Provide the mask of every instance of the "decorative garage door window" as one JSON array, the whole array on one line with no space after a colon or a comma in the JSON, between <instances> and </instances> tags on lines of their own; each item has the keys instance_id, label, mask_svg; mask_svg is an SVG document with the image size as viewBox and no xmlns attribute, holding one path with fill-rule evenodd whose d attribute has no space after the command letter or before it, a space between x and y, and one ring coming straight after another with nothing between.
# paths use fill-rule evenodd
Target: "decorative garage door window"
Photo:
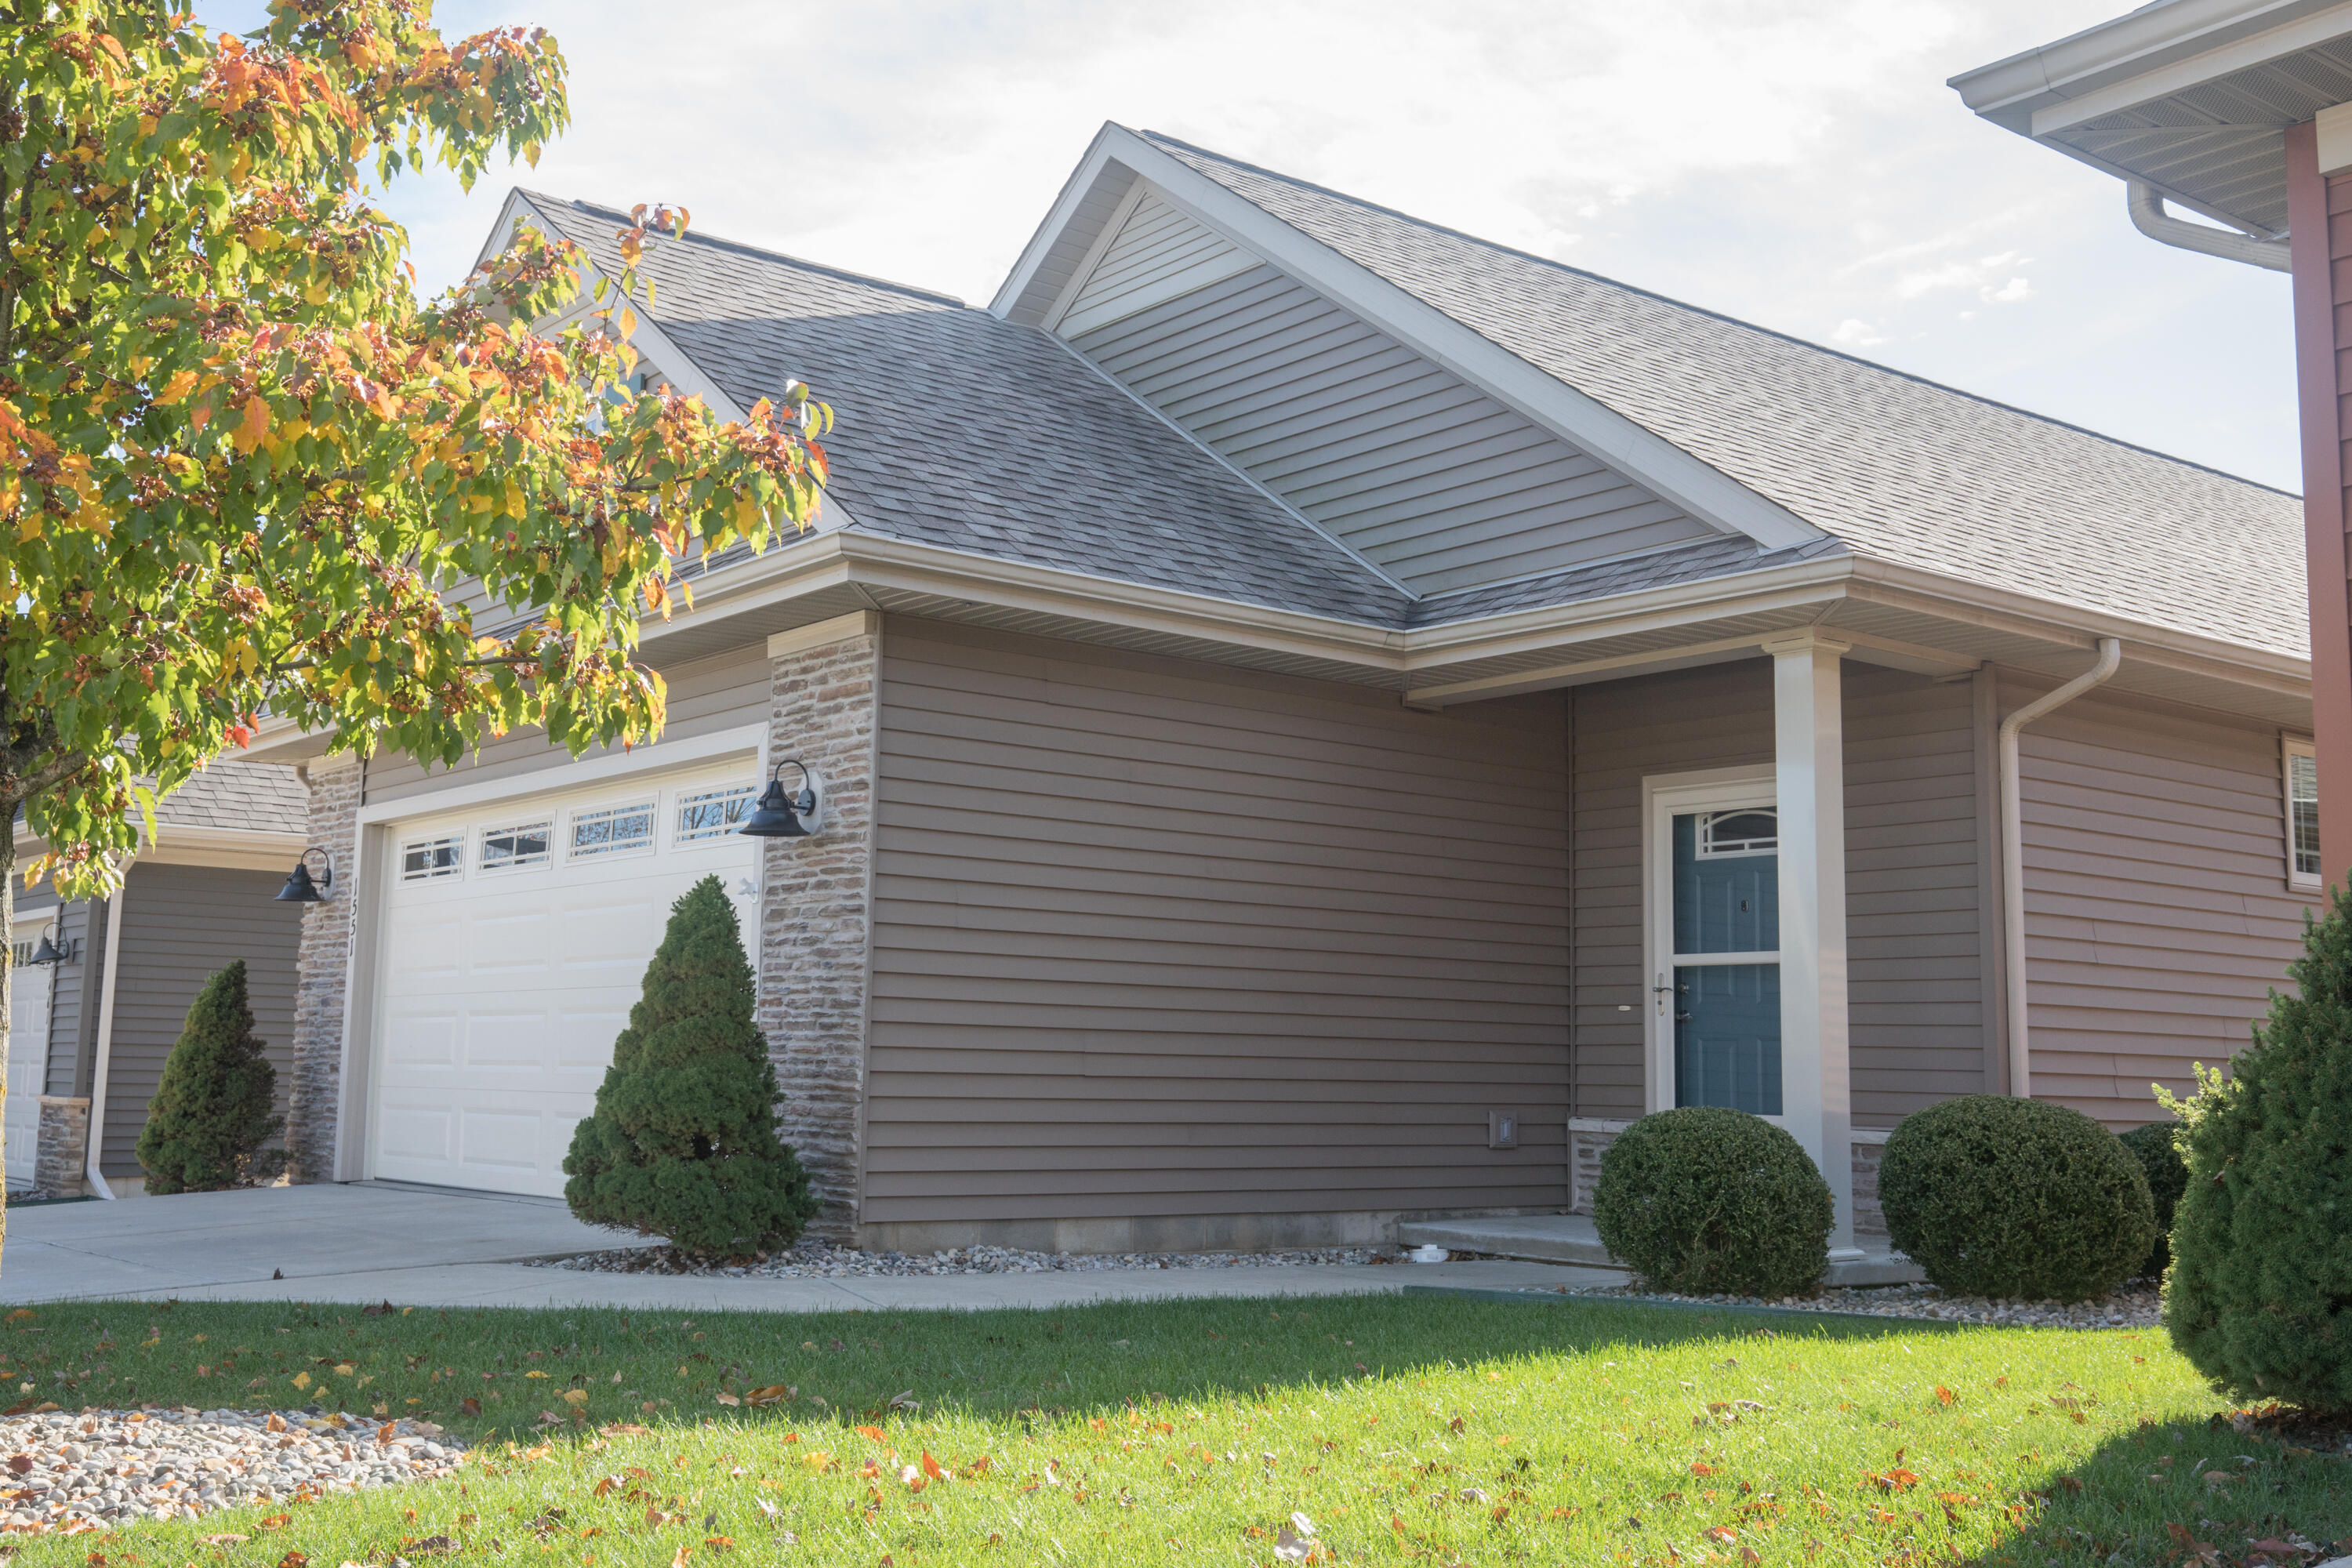
<instances>
[{"instance_id":1,"label":"decorative garage door window","mask_svg":"<svg viewBox=\"0 0 2352 1568\"><path fill-rule=\"evenodd\" d=\"M577 812L572 816L569 854L572 858L649 852L653 848L656 805L652 800L634 804Z\"/></svg>"},{"instance_id":2,"label":"decorative garage door window","mask_svg":"<svg viewBox=\"0 0 2352 1568\"><path fill-rule=\"evenodd\" d=\"M551 821L484 829L479 868L486 873L547 866L551 861Z\"/></svg>"},{"instance_id":3,"label":"decorative garage door window","mask_svg":"<svg viewBox=\"0 0 2352 1568\"><path fill-rule=\"evenodd\" d=\"M419 881L455 878L462 875L462 834L409 842L403 846L401 864L403 881Z\"/></svg>"},{"instance_id":4,"label":"decorative garage door window","mask_svg":"<svg viewBox=\"0 0 2352 1568\"><path fill-rule=\"evenodd\" d=\"M1771 1117L1782 1113L1778 897L1777 813L1772 807L1678 813L1672 817L1672 990L1675 1104L1728 1106Z\"/></svg>"},{"instance_id":5,"label":"decorative garage door window","mask_svg":"<svg viewBox=\"0 0 2352 1568\"><path fill-rule=\"evenodd\" d=\"M681 795L677 799L675 841L681 844L722 837L733 832L749 814L756 791L751 784Z\"/></svg>"}]
</instances>

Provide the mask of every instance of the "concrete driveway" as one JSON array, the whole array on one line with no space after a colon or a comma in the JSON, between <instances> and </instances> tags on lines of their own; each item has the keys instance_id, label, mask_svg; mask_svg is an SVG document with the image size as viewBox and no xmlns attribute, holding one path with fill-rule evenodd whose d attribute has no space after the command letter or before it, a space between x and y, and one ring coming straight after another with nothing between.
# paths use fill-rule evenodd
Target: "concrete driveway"
<instances>
[{"instance_id":1,"label":"concrete driveway","mask_svg":"<svg viewBox=\"0 0 2352 1568\"><path fill-rule=\"evenodd\" d=\"M0 1263L0 1305L84 1299L279 1300L428 1306L606 1307L782 1311L1068 1306L1115 1300L1390 1293L1409 1283L1485 1287L1622 1282L1621 1273L1538 1263L1477 1262L1393 1267L1247 1267L905 1278L746 1279L593 1273L526 1267L522 1260L654 1243L580 1225L560 1201L369 1183L297 1186L48 1205L10 1212Z\"/></svg>"}]
</instances>

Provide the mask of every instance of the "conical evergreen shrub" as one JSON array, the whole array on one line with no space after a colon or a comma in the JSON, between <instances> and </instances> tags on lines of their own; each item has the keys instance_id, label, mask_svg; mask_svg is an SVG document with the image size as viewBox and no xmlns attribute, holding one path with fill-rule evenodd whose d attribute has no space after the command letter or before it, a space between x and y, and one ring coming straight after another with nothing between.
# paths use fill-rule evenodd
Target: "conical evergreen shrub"
<instances>
[{"instance_id":1,"label":"conical evergreen shrub","mask_svg":"<svg viewBox=\"0 0 2352 1568\"><path fill-rule=\"evenodd\" d=\"M277 1173L262 1159L262 1147L283 1128L282 1119L272 1114L276 1076L254 1031L246 963L238 959L208 978L187 1014L183 1031L167 1058L135 1151L151 1194L223 1190Z\"/></svg>"},{"instance_id":2,"label":"conical evergreen shrub","mask_svg":"<svg viewBox=\"0 0 2352 1568\"><path fill-rule=\"evenodd\" d=\"M2297 994L2273 994L2270 1011L2227 1078L2199 1064L2200 1094L2183 1104L2162 1096L2185 1122L2179 1138L2189 1177L2175 1215L2163 1316L2176 1347L2221 1391L2247 1400L2277 1400L2331 1415L2352 1412L2352 903L2338 890L2324 918L2305 924L2305 955L2288 968Z\"/></svg>"},{"instance_id":3,"label":"conical evergreen shrub","mask_svg":"<svg viewBox=\"0 0 2352 1568\"><path fill-rule=\"evenodd\" d=\"M717 877L705 878L677 901L599 1091L593 1114L579 1124L563 1165L569 1207L583 1221L662 1236L682 1251L700 1256L740 1256L790 1244L817 1210L807 1175L774 1130L777 1079L754 1016L756 985L732 906Z\"/></svg>"}]
</instances>

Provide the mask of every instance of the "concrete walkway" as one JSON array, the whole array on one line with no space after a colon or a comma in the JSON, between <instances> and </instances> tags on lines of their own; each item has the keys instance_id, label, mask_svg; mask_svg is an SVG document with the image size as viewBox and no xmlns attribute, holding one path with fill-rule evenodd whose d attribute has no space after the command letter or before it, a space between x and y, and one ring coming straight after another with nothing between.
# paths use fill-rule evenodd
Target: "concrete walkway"
<instances>
[{"instance_id":1,"label":"concrete walkway","mask_svg":"<svg viewBox=\"0 0 2352 1568\"><path fill-rule=\"evenodd\" d=\"M519 1260L650 1243L580 1225L559 1201L357 1183L51 1205L12 1212L0 1267L0 1305L86 1299L292 1300L431 1306L567 1307L793 1311L1055 1307L1150 1299L1394 1293L1409 1283L1492 1288L1622 1283L1622 1273L1533 1262L1484 1262L1367 1267L1243 1267L900 1278L756 1279L604 1274L528 1267Z\"/></svg>"}]
</instances>

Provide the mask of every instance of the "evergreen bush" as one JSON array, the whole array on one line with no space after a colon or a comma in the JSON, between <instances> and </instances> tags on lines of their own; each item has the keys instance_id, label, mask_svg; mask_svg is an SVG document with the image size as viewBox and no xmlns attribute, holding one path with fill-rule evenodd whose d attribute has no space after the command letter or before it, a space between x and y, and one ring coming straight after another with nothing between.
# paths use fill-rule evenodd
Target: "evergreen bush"
<instances>
[{"instance_id":1,"label":"evergreen bush","mask_svg":"<svg viewBox=\"0 0 2352 1568\"><path fill-rule=\"evenodd\" d=\"M774 1129L778 1084L763 1036L754 1024L755 984L732 905L716 876L705 878L677 901L596 1098L594 1113L579 1124L564 1163L566 1200L584 1222L663 1236L683 1252L699 1256L742 1256L790 1244L817 1210L807 1175Z\"/></svg>"},{"instance_id":2,"label":"evergreen bush","mask_svg":"<svg viewBox=\"0 0 2352 1568\"><path fill-rule=\"evenodd\" d=\"M1593 1202L1595 1226L1607 1249L1658 1289L1692 1293L1728 1292L1776 1298L1812 1289L1826 1267L1828 1237L1834 1220L1832 1194L1805 1150L1787 1131L1746 1111L1722 1107L1685 1107L1644 1116L1618 1135L1604 1152Z\"/></svg>"},{"instance_id":3,"label":"evergreen bush","mask_svg":"<svg viewBox=\"0 0 2352 1568\"><path fill-rule=\"evenodd\" d=\"M2100 1123L2071 1108L2029 1100L1975 1094L1945 1101L1908 1116L1888 1138L1879 1172L1880 1199L1892 1241L1945 1290L1993 1297L2079 1300L2104 1294L2138 1269L2157 1236L2147 1180L2133 1154Z\"/></svg>"},{"instance_id":4,"label":"evergreen bush","mask_svg":"<svg viewBox=\"0 0 2352 1568\"><path fill-rule=\"evenodd\" d=\"M2176 1347L2221 1391L2246 1400L2277 1400L2336 1418L2352 1412L2352 905L2339 890L2322 920L2306 924L2305 955L2288 968L2297 994L2273 994L2268 1018L2255 1027L2251 1047L2235 1057L2229 1078L2199 1065L2200 1094L2185 1104L2158 1094L2184 1121L2179 1141L2189 1174L2170 1237L2173 1262L2166 1284L2165 1321Z\"/></svg>"},{"instance_id":5,"label":"evergreen bush","mask_svg":"<svg viewBox=\"0 0 2352 1568\"><path fill-rule=\"evenodd\" d=\"M2138 1127L2120 1135L2121 1141L2139 1162L2149 1186L2158 1234L2156 1242L2137 1273L2144 1276L2161 1276L2170 1260L2168 1239L2178 1203L2188 1181L2187 1168L2177 1146L2178 1121L2169 1120Z\"/></svg>"},{"instance_id":6,"label":"evergreen bush","mask_svg":"<svg viewBox=\"0 0 2352 1568\"><path fill-rule=\"evenodd\" d=\"M265 1158L262 1148L284 1125L273 1113L276 1075L254 1030L246 963L238 959L208 978L186 1015L182 1033L167 1058L134 1152L146 1173L145 1191L153 1194L229 1189L278 1174L283 1161Z\"/></svg>"}]
</instances>

